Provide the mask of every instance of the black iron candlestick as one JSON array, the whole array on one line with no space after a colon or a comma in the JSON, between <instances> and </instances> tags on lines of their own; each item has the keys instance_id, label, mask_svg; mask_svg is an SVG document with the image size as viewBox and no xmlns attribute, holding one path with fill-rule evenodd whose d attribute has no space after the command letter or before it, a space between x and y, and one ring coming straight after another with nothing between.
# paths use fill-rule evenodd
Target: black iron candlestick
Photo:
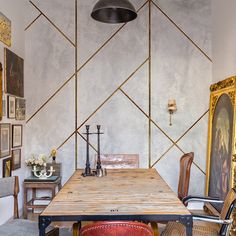
<instances>
[{"instance_id":1,"label":"black iron candlestick","mask_svg":"<svg viewBox=\"0 0 236 236\"><path fill-rule=\"evenodd\" d=\"M101 135L100 130L101 126L99 125L97 125L97 139L98 145L97 149L98 147L97 154L98 152L97 156L98 154L97 159L97 164L96 171L99 172L97 171L101 169L101 165L100 152L100 133Z\"/></svg>"}]
</instances>

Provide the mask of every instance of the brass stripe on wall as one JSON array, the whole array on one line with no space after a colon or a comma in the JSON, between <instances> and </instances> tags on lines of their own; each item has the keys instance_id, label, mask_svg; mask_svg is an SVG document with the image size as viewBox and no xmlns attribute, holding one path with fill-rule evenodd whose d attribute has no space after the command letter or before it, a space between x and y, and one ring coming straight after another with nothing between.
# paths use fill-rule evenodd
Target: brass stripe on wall
<instances>
[{"instance_id":1,"label":"brass stripe on wall","mask_svg":"<svg viewBox=\"0 0 236 236\"><path fill-rule=\"evenodd\" d=\"M184 36L199 50L208 60L212 62L212 59L197 45L183 30L168 16L156 3L152 0L151 0L155 7L170 21Z\"/></svg>"},{"instance_id":2,"label":"brass stripe on wall","mask_svg":"<svg viewBox=\"0 0 236 236\"><path fill-rule=\"evenodd\" d=\"M83 63L77 71L78 72L84 68L101 50L103 48L116 36L127 23L125 23L116 31L112 34L112 36L103 43L89 58L90 59L87 59L85 63ZM28 118L26 122L27 123L46 105L53 97L57 95L62 88L72 79L75 74L74 72L74 74L70 76L70 78L65 81L62 86L59 87L44 103L37 109L35 113ZM149 0L148 0L136 11L138 12L147 4Z\"/></svg>"},{"instance_id":3,"label":"brass stripe on wall","mask_svg":"<svg viewBox=\"0 0 236 236\"><path fill-rule=\"evenodd\" d=\"M44 16L48 21L49 22L55 27L56 30L57 28L57 31L75 47L75 44L68 38L70 37L67 37L65 33L60 30L61 29L49 19L36 5L30 0L29 2Z\"/></svg>"},{"instance_id":4,"label":"brass stripe on wall","mask_svg":"<svg viewBox=\"0 0 236 236\"><path fill-rule=\"evenodd\" d=\"M34 22L36 22L37 19L41 16L42 16L42 13L40 13L28 26L23 30L26 31L32 26Z\"/></svg>"},{"instance_id":5,"label":"brass stripe on wall","mask_svg":"<svg viewBox=\"0 0 236 236\"><path fill-rule=\"evenodd\" d=\"M78 64L77 60L78 60L78 37L77 33L78 27L78 22L77 13L78 15L77 8L77 0L75 0L75 131L77 127L78 113L78 75L77 70ZM75 132L75 165L75 170L77 170L77 166L78 152L78 132Z\"/></svg>"},{"instance_id":6,"label":"brass stripe on wall","mask_svg":"<svg viewBox=\"0 0 236 236\"><path fill-rule=\"evenodd\" d=\"M86 142L84 143L88 143L91 148L97 153L98 152L96 148L89 142L87 142L86 138L79 132L77 130L78 135Z\"/></svg>"}]
</instances>

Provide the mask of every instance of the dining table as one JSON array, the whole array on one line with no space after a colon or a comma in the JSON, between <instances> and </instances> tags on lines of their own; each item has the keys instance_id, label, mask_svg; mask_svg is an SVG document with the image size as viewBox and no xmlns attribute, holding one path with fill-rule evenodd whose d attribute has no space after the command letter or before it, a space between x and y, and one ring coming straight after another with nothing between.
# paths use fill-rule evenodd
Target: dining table
<instances>
[{"instance_id":1,"label":"dining table","mask_svg":"<svg viewBox=\"0 0 236 236\"><path fill-rule=\"evenodd\" d=\"M139 168L137 169L108 169L106 176L100 177L92 176L82 177L83 170L76 170L50 203L39 216L39 236L45 236L46 229L52 222L65 221L73 221L77 222L90 221L131 221L154 222L161 222L176 221L182 223L186 228L186 236L192 236L192 215L179 199L176 194L168 185L159 174L156 169L145 169Z\"/></svg>"}]
</instances>

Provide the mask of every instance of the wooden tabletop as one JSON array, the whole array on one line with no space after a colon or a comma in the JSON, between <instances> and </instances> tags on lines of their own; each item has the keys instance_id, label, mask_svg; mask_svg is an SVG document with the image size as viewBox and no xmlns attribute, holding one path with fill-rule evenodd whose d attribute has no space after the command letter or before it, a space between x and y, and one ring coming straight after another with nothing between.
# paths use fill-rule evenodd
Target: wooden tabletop
<instances>
[{"instance_id":1,"label":"wooden tabletop","mask_svg":"<svg viewBox=\"0 0 236 236\"><path fill-rule=\"evenodd\" d=\"M77 170L52 201L42 213L41 216L57 216L61 215L65 216L78 215L84 216L101 215L105 216L112 215L186 215L190 215L190 213L177 197L177 196L170 188L157 172L155 169L115 169L111 170L107 170L107 176L101 178L95 177L81 177L82 170Z\"/></svg>"}]
</instances>

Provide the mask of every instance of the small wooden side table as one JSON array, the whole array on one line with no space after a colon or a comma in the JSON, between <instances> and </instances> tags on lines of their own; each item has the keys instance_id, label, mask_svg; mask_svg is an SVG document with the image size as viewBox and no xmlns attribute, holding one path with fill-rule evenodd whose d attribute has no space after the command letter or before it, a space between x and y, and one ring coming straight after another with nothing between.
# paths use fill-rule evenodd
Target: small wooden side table
<instances>
[{"instance_id":1,"label":"small wooden side table","mask_svg":"<svg viewBox=\"0 0 236 236\"><path fill-rule=\"evenodd\" d=\"M28 211L30 208L34 213L34 209L38 208L40 209L44 209L49 204L35 204L35 201L40 200L40 202L43 201L47 201L47 202L51 200L55 197L56 191L57 186L58 188L58 192L61 188L61 178L58 176L52 176L46 179L40 179L36 177L32 176L30 176L24 180L24 203L23 216L26 220L27 219ZM36 190L51 190L51 196L47 197L37 197L36 192ZM32 198L28 200L28 190L32 190Z\"/></svg>"}]
</instances>

